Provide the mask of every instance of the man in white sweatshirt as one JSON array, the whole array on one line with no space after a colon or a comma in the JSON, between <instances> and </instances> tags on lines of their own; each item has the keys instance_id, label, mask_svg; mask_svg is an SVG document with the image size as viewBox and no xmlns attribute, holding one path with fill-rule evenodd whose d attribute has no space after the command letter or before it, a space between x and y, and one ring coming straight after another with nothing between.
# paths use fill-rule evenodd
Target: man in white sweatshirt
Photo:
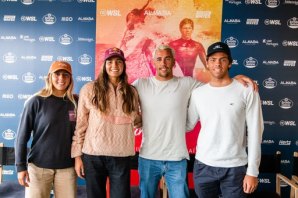
<instances>
[{"instance_id":1,"label":"man in white sweatshirt","mask_svg":"<svg viewBox=\"0 0 298 198\"><path fill-rule=\"evenodd\" d=\"M153 54L155 69L156 67L156 75L152 77L138 79L133 84L138 91L141 102L143 130L143 137L139 157L139 167L141 198L151 198L155 197L157 187L161 177L164 176L169 192L169 197L174 198L189 198L189 193L186 180L187 172L187 160L189 156L186 144L185 136L186 128L187 108L192 90L204 84L190 77L175 77L172 70L175 66L175 53L173 49L165 45L160 45L155 50ZM244 76L238 76L237 80L243 81L251 83L252 81Z\"/></svg>"},{"instance_id":2,"label":"man in white sweatshirt","mask_svg":"<svg viewBox=\"0 0 298 198\"><path fill-rule=\"evenodd\" d=\"M263 120L260 99L258 93L254 91L252 87L246 88L230 77L228 71L232 64L232 59L230 49L225 43L219 42L210 45L207 51L207 64L206 69L211 73L211 81L207 84L195 89L192 93L188 113L187 129L192 129L199 119L201 122L201 129L197 143L197 150L193 176L195 185L195 191L199 198L213 198L218 197L219 189L224 197L235 198L239 198L246 197L246 193L252 193L257 187L258 181L257 179L259 171L258 172L261 156L261 142L263 130Z\"/></svg>"}]
</instances>

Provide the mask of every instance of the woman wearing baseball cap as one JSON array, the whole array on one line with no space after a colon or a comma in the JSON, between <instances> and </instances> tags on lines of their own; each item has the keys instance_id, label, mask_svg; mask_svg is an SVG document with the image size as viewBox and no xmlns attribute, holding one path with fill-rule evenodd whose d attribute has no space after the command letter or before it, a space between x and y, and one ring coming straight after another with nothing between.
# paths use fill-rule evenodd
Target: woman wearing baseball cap
<instances>
[{"instance_id":1,"label":"woman wearing baseball cap","mask_svg":"<svg viewBox=\"0 0 298 198\"><path fill-rule=\"evenodd\" d=\"M78 106L78 115L76 128L72 146L72 155L75 159L75 168L78 176L86 179L87 198L106 197L106 182L108 176L110 181L110 194L111 198L130 198L130 156L135 155L134 144L134 127L140 127L141 123L139 108L139 103L137 91L133 86L129 85L127 79L125 59L122 51L117 48L110 48L105 51L104 63L100 73L96 80L83 86L80 92L80 98Z\"/></svg>"},{"instance_id":2,"label":"woman wearing baseball cap","mask_svg":"<svg viewBox=\"0 0 298 198\"><path fill-rule=\"evenodd\" d=\"M25 198L41 198L50 197L50 193L53 187L55 197L65 197L72 198L76 197L76 174L74 170L74 161L71 157L71 149L72 137L74 133L76 121L77 98L73 93L74 82L73 82L71 65L63 61L56 61L51 64L47 77L45 79L45 87L28 99L25 103L18 129L17 137L15 143L15 152L16 166L18 174L18 180L21 185L25 186ZM32 136L31 148L27 158L27 143Z\"/></svg>"}]
</instances>

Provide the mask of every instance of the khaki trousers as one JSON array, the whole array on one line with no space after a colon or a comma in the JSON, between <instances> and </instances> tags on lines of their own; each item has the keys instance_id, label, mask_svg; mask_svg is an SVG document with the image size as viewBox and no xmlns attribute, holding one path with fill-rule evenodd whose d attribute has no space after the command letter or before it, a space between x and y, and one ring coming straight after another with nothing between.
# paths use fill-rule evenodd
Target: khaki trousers
<instances>
[{"instance_id":1,"label":"khaki trousers","mask_svg":"<svg viewBox=\"0 0 298 198\"><path fill-rule=\"evenodd\" d=\"M77 177L75 171L73 167L69 168L61 169L49 169L37 167L33 163L29 163L28 166L29 179L30 179L29 187L25 187L25 198L49 198L52 188L54 191L55 198L75 198L77 189L76 181Z\"/></svg>"}]
</instances>

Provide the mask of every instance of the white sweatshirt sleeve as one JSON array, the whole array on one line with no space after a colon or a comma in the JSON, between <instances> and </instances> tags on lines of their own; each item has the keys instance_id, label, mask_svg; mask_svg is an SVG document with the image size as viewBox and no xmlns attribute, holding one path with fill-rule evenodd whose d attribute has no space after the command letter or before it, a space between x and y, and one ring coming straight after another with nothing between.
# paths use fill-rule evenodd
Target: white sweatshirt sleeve
<instances>
[{"instance_id":1,"label":"white sweatshirt sleeve","mask_svg":"<svg viewBox=\"0 0 298 198\"><path fill-rule=\"evenodd\" d=\"M259 168L261 157L261 146L262 136L264 128L262 112L261 104L259 94L254 91L251 91L248 96L247 98L246 115L247 133L248 149L248 162L247 175L253 176L257 177L259 173Z\"/></svg>"},{"instance_id":2,"label":"white sweatshirt sleeve","mask_svg":"<svg viewBox=\"0 0 298 198\"><path fill-rule=\"evenodd\" d=\"M193 129L196 125L199 120L199 115L196 103L194 99L195 97L194 98L195 93L193 92L191 95L191 97L189 102L187 118L186 126L186 130L189 131Z\"/></svg>"}]
</instances>

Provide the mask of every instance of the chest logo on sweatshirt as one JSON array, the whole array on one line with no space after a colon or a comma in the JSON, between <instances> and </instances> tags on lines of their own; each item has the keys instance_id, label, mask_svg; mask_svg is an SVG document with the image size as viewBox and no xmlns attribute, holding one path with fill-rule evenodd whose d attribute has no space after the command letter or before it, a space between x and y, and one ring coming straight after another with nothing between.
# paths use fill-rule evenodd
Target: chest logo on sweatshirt
<instances>
[{"instance_id":1,"label":"chest logo on sweatshirt","mask_svg":"<svg viewBox=\"0 0 298 198\"><path fill-rule=\"evenodd\" d=\"M70 110L69 113L69 121L75 122L76 120L76 113L72 110Z\"/></svg>"}]
</instances>

